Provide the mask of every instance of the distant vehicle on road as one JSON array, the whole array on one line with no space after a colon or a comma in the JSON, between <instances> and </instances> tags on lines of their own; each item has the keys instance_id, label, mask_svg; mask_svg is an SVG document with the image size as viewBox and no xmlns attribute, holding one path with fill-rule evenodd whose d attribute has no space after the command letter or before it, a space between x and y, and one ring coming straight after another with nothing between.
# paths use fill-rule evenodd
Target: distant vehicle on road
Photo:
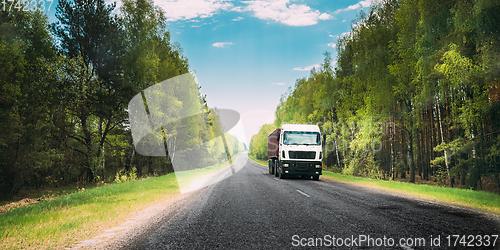
<instances>
[{"instance_id":1,"label":"distant vehicle on road","mask_svg":"<svg viewBox=\"0 0 500 250\"><path fill-rule=\"evenodd\" d=\"M273 174L281 179L291 176L300 176L306 179L311 179L318 180L320 175L322 175L322 148L320 128L316 125L290 124L285 124L281 128L277 128L268 135L268 155L269 173Z\"/></svg>"}]
</instances>

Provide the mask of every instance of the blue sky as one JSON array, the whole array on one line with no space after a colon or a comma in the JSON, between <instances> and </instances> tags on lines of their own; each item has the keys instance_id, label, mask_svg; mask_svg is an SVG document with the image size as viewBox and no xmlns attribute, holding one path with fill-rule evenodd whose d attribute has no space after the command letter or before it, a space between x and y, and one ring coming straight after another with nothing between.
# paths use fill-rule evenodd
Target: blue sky
<instances>
[{"instance_id":1,"label":"blue sky","mask_svg":"<svg viewBox=\"0 0 500 250\"><path fill-rule=\"evenodd\" d=\"M323 53L327 51L331 52L334 62L337 56L336 47L338 37L349 31L352 23L361 9L367 10L372 1L349 0L345 1L327 0L249 0L245 1L231 0L155 0L155 4L165 9L172 41L180 44L191 68L195 73L210 106L233 109L239 112L243 118L238 130L233 131L241 141L249 142L251 135L257 133L260 125L274 121L274 112L281 96L299 78L308 76L312 67L319 67L324 58ZM49 13L51 20L55 22L54 11L57 4L55 0Z\"/></svg>"}]
</instances>

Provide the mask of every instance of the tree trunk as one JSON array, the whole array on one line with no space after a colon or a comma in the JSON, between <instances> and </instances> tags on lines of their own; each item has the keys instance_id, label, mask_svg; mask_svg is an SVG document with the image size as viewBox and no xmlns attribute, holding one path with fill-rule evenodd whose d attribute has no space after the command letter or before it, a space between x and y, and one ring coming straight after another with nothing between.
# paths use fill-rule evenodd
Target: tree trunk
<instances>
[{"instance_id":1,"label":"tree trunk","mask_svg":"<svg viewBox=\"0 0 500 250\"><path fill-rule=\"evenodd\" d=\"M441 139L441 143L446 143L444 140L442 125L441 113L440 111L439 100L437 96L436 97L436 106L438 117L439 126L440 130ZM450 183L451 183L451 179L450 177L448 159L447 154L447 150L444 150L445 164L448 178L450 179Z\"/></svg>"},{"instance_id":2,"label":"tree trunk","mask_svg":"<svg viewBox=\"0 0 500 250\"><path fill-rule=\"evenodd\" d=\"M434 128L435 130L434 121L434 105L431 105L431 107L429 107L430 125L430 138L429 145L430 145L429 149L430 153L430 157L429 162L435 159L435 153L433 149L434 147L434 142L436 141L435 137L435 133ZM433 176L434 176L434 169L432 168L430 168L430 175Z\"/></svg>"},{"instance_id":3,"label":"tree trunk","mask_svg":"<svg viewBox=\"0 0 500 250\"><path fill-rule=\"evenodd\" d=\"M407 152L404 141L404 130L403 133L400 133L401 141L400 146L401 158L403 162L403 168L401 172L401 178L406 179L406 172L408 167L407 158Z\"/></svg>"},{"instance_id":4,"label":"tree trunk","mask_svg":"<svg viewBox=\"0 0 500 250\"><path fill-rule=\"evenodd\" d=\"M339 157L339 153L337 145L337 140L334 139L335 148L337 163L338 168L341 168Z\"/></svg>"},{"instance_id":5,"label":"tree trunk","mask_svg":"<svg viewBox=\"0 0 500 250\"><path fill-rule=\"evenodd\" d=\"M93 146L91 134L87 122L88 116L85 114L81 114L80 119L82 127L82 132L83 130L87 150L86 155L86 162L84 168L85 168L84 172L80 174L80 175L86 179L86 181L93 181L94 177L93 168L93 158L94 156L92 150L93 152Z\"/></svg>"},{"instance_id":6,"label":"tree trunk","mask_svg":"<svg viewBox=\"0 0 500 250\"><path fill-rule=\"evenodd\" d=\"M125 165L125 170L128 172L130 170L133 160L135 153L135 151L133 143L132 144L130 150L130 154L129 152L130 157L127 158Z\"/></svg>"},{"instance_id":7,"label":"tree trunk","mask_svg":"<svg viewBox=\"0 0 500 250\"><path fill-rule=\"evenodd\" d=\"M395 179L394 166L394 135L395 131L394 122L394 116L392 116L392 121L390 129L390 139L389 137L390 143L390 157L391 175L391 179L393 180Z\"/></svg>"},{"instance_id":8,"label":"tree trunk","mask_svg":"<svg viewBox=\"0 0 500 250\"><path fill-rule=\"evenodd\" d=\"M409 154L410 180L411 183L415 183L415 165L414 161L413 144L413 136L410 131L409 138Z\"/></svg>"}]
</instances>

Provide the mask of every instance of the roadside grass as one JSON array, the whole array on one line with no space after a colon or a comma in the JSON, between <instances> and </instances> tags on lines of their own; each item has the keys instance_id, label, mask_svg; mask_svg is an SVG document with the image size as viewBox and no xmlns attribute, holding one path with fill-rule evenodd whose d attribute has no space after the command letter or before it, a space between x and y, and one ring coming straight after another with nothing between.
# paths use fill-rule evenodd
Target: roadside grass
<instances>
[{"instance_id":1,"label":"roadside grass","mask_svg":"<svg viewBox=\"0 0 500 250\"><path fill-rule=\"evenodd\" d=\"M263 160L258 159L249 152L248 154L248 158L257 163L267 167L268 166L268 162Z\"/></svg>"},{"instance_id":2,"label":"roadside grass","mask_svg":"<svg viewBox=\"0 0 500 250\"><path fill-rule=\"evenodd\" d=\"M67 248L83 240L92 238L100 234L106 229L123 222L130 214L141 210L161 200L177 197L180 193L175 173L157 177L152 177L140 180L110 184L99 187L89 188L85 190L46 199L34 204L12 209L0 215L0 249L62 249ZM229 166L228 162L200 169L178 172L190 180L219 171ZM232 157L233 163L241 153Z\"/></svg>"},{"instance_id":3,"label":"roadside grass","mask_svg":"<svg viewBox=\"0 0 500 250\"><path fill-rule=\"evenodd\" d=\"M426 185L392 181L379 180L345 175L327 171L323 171L323 177L329 179L341 182L354 184L388 191L399 194L411 196L421 199L447 204L473 208L485 212L500 215L500 195L494 193L483 191L477 191L465 189Z\"/></svg>"},{"instance_id":4,"label":"roadside grass","mask_svg":"<svg viewBox=\"0 0 500 250\"><path fill-rule=\"evenodd\" d=\"M141 210L159 200L173 197L179 194L178 187L173 173L159 177L108 185L77 192L51 199L41 201L35 204L18 208L12 209L0 215L0 234L1 240L0 249L61 249L72 245L82 240L94 237L110 226L124 220L128 214Z\"/></svg>"},{"instance_id":5,"label":"roadside grass","mask_svg":"<svg viewBox=\"0 0 500 250\"><path fill-rule=\"evenodd\" d=\"M323 174L321 178L331 179L339 182L355 184L371 188L379 189L403 195L407 195L421 199L447 204L472 208L485 212L493 214L500 215L500 195L484 191L477 191L465 189L445 187L409 183L394 181L389 181L350 176L323 170ZM249 158L253 161L267 167L267 162L262 160L257 159L249 153Z\"/></svg>"},{"instance_id":6,"label":"roadside grass","mask_svg":"<svg viewBox=\"0 0 500 250\"><path fill-rule=\"evenodd\" d=\"M35 199L38 198L45 199L50 198L54 198L62 195L66 195L78 191L77 186L74 182L73 184L64 185L64 186L59 185L58 187L45 188L33 189L26 189L22 188L17 195L13 196L10 200L6 200L0 201L0 206L8 204L12 202L16 202L22 199L27 198ZM98 186L95 184L87 184L92 187Z\"/></svg>"}]
</instances>

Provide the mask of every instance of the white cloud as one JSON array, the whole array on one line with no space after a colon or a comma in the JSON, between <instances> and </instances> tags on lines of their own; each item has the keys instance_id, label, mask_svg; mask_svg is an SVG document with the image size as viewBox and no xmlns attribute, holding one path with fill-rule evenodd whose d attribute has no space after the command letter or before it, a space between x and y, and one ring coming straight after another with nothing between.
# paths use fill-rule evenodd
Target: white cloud
<instances>
[{"instance_id":1,"label":"white cloud","mask_svg":"<svg viewBox=\"0 0 500 250\"><path fill-rule=\"evenodd\" d=\"M297 67L296 67L292 70L299 71L309 71L313 69L314 68L320 68L320 65L319 64L315 64L313 65L307 66L303 68Z\"/></svg>"},{"instance_id":2,"label":"white cloud","mask_svg":"<svg viewBox=\"0 0 500 250\"><path fill-rule=\"evenodd\" d=\"M322 13L318 18L318 19L323 20L327 20L331 18L331 17L330 15L326 13ZM318 10L317 12L319 12Z\"/></svg>"},{"instance_id":3,"label":"white cloud","mask_svg":"<svg viewBox=\"0 0 500 250\"><path fill-rule=\"evenodd\" d=\"M340 38L347 35L350 35L351 32L350 31L348 32L344 32L340 35L331 35L330 33L329 37L336 38Z\"/></svg>"},{"instance_id":4,"label":"white cloud","mask_svg":"<svg viewBox=\"0 0 500 250\"><path fill-rule=\"evenodd\" d=\"M158 5L166 12L167 21L185 20L189 19L198 18L205 18L210 17L215 14L222 10L227 10L234 6L227 0L162 0L155 2Z\"/></svg>"},{"instance_id":5,"label":"white cloud","mask_svg":"<svg viewBox=\"0 0 500 250\"><path fill-rule=\"evenodd\" d=\"M230 9L230 11L243 12L244 12L244 10L242 6L238 6L236 7L232 7L234 8Z\"/></svg>"},{"instance_id":6,"label":"white cloud","mask_svg":"<svg viewBox=\"0 0 500 250\"><path fill-rule=\"evenodd\" d=\"M233 43L231 42L216 42L218 43L213 43L212 46L219 48L223 48L227 45L233 45Z\"/></svg>"},{"instance_id":7,"label":"white cloud","mask_svg":"<svg viewBox=\"0 0 500 250\"><path fill-rule=\"evenodd\" d=\"M336 14L341 13L339 12L346 11L355 10L361 8L369 7L372 3L375 0L365 0L361 1L344 9L339 9L334 12ZM343 23L345 21L344 19Z\"/></svg>"},{"instance_id":8,"label":"white cloud","mask_svg":"<svg viewBox=\"0 0 500 250\"><path fill-rule=\"evenodd\" d=\"M237 17L239 18L232 19L232 21L239 21L245 19L242 17Z\"/></svg>"},{"instance_id":9,"label":"white cloud","mask_svg":"<svg viewBox=\"0 0 500 250\"><path fill-rule=\"evenodd\" d=\"M349 38L352 34L350 31L348 32L344 32L340 35L336 36L333 37L341 38L342 37L349 36Z\"/></svg>"},{"instance_id":10,"label":"white cloud","mask_svg":"<svg viewBox=\"0 0 500 250\"><path fill-rule=\"evenodd\" d=\"M279 85L283 86L286 85L286 84L282 82L277 82L279 83L271 83L271 85Z\"/></svg>"},{"instance_id":11,"label":"white cloud","mask_svg":"<svg viewBox=\"0 0 500 250\"><path fill-rule=\"evenodd\" d=\"M320 12L320 11L311 9L309 6L301 4L290 4L290 0L255 0L253 1L242 1L248 5L244 9L244 10L253 12L254 16L260 19L277 21L290 26L308 26L316 24L320 20L327 20L333 17L329 14Z\"/></svg>"}]
</instances>

